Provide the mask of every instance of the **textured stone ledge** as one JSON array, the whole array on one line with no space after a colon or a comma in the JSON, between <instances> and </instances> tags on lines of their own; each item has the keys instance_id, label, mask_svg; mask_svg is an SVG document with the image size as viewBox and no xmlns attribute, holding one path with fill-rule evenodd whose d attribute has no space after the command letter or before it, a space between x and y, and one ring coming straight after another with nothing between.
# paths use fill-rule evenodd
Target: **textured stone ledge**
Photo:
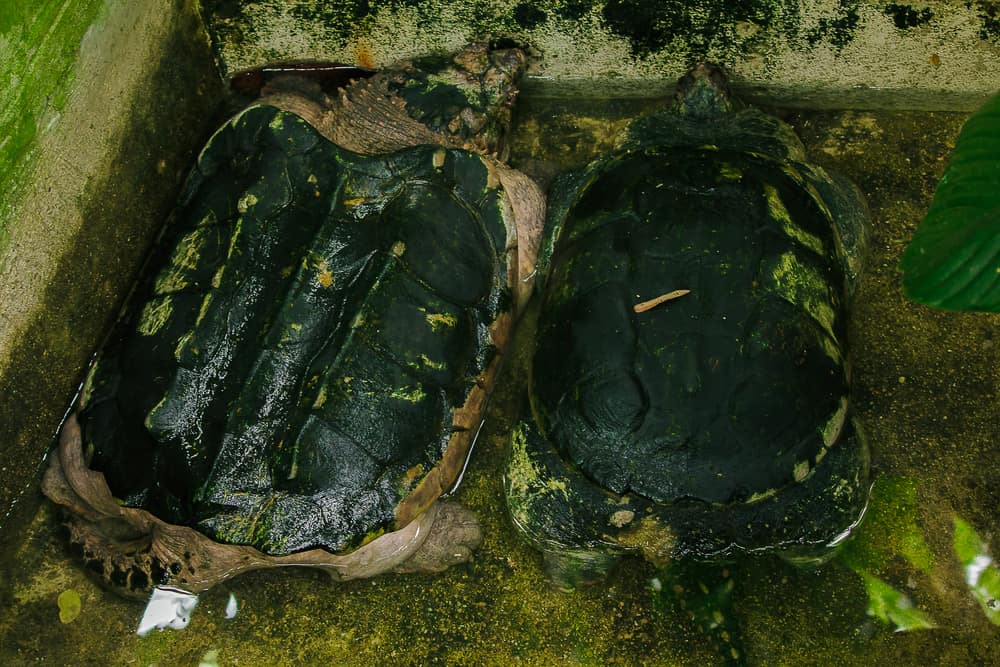
<instances>
[{"instance_id":1,"label":"textured stone ledge","mask_svg":"<svg viewBox=\"0 0 1000 667\"><path fill-rule=\"evenodd\" d=\"M971 110L1000 86L1000 2L989 0L931 0L923 2L883 2L859 0L499 0L492 1L412 0L390 3L344 0L313 3L299 0L205 0L206 18L215 49L226 73L277 60L322 59L377 67L402 57L452 50L478 36L503 36L531 45L545 57L536 62L525 88L535 94L562 96L661 96L692 61L706 59L722 63L732 71L739 87L773 103L814 108L883 108Z\"/></svg>"}]
</instances>

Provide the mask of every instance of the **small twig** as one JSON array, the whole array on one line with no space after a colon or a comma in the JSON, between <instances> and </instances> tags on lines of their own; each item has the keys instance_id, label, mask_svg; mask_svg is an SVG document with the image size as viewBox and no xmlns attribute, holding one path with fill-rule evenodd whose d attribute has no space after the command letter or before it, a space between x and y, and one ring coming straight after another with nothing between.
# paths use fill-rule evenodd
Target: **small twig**
<instances>
[{"instance_id":1,"label":"small twig","mask_svg":"<svg viewBox=\"0 0 1000 667\"><path fill-rule=\"evenodd\" d=\"M684 289L678 289L646 301L634 305L633 309L635 313L641 313L649 310L663 303L683 296L689 293L692 290Z\"/></svg>"}]
</instances>

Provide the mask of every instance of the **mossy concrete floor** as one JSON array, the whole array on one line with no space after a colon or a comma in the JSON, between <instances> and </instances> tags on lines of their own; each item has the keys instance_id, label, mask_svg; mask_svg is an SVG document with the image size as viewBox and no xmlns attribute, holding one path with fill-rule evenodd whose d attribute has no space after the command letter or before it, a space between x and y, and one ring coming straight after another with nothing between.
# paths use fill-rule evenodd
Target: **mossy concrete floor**
<instances>
[{"instance_id":1,"label":"mossy concrete floor","mask_svg":"<svg viewBox=\"0 0 1000 667\"><path fill-rule=\"evenodd\" d=\"M898 635L866 614L867 599L860 576L836 561L817 570L799 570L767 558L735 565L734 605L749 665L995 665L998 634L968 593L952 548L952 516L961 516L1000 549L1000 465L998 403L1000 388L1000 316L935 312L903 299L895 263L928 203L964 116L945 113L788 113L817 162L851 176L867 194L874 218L872 253L856 305L851 333L855 366L855 405L872 441L879 480L870 514L852 548L853 562L908 594L940 627ZM197 665L202 659L219 664L690 665L722 664L722 656L671 599L671 591L653 592L654 567L629 559L603 584L570 594L551 589L543 578L539 555L519 542L506 517L501 479L508 433L523 390L525 349L532 336L530 313L518 333L519 353L510 358L458 499L479 513L487 537L474 562L437 576L390 576L336 585L317 572L294 569L247 574L205 594L189 628L138 638L134 633L143 606L106 594L67 556L54 513L43 505L13 559L0 566L0 660L1 664L148 665ZM512 161L543 180L600 152L627 118L658 103L654 101L594 101L523 99ZM78 617L61 623L57 596L72 588L83 599ZM241 604L235 620L225 620L223 611L230 592Z\"/></svg>"}]
</instances>

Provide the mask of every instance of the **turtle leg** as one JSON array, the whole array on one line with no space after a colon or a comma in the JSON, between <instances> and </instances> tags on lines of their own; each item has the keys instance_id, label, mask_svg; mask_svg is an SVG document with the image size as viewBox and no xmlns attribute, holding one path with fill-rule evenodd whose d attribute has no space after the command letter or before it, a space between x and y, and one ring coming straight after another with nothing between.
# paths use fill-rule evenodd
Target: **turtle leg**
<instances>
[{"instance_id":1,"label":"turtle leg","mask_svg":"<svg viewBox=\"0 0 1000 667\"><path fill-rule=\"evenodd\" d=\"M404 573L415 572L440 572L454 565L471 560L473 552L479 547L482 541L482 533L478 520L473 512L456 503L438 500L427 512L436 512L428 528L429 533L417 549L405 560L394 568L394 572Z\"/></svg>"},{"instance_id":2,"label":"turtle leg","mask_svg":"<svg viewBox=\"0 0 1000 667\"><path fill-rule=\"evenodd\" d=\"M636 550L626 542L620 541L615 537L635 514L636 506L621 503L621 498L599 489L579 472L565 465L555 450L533 423L521 422L512 431L508 464L504 478L507 503L512 522L529 544L542 552L546 574L555 587L565 590L602 580L624 554ZM617 516L624 511L630 518L624 523L619 523Z\"/></svg>"},{"instance_id":3,"label":"turtle leg","mask_svg":"<svg viewBox=\"0 0 1000 667\"><path fill-rule=\"evenodd\" d=\"M746 665L741 627L733 603L734 579L733 572L737 565L686 560L678 560L661 569L658 578L661 582L654 593L655 604L685 614L712 643L727 665Z\"/></svg>"},{"instance_id":4,"label":"turtle leg","mask_svg":"<svg viewBox=\"0 0 1000 667\"><path fill-rule=\"evenodd\" d=\"M547 576L554 586L565 591L570 591L583 586L601 582L622 557L618 554L610 553L594 550L565 550L563 551L543 551L543 558L544 569Z\"/></svg>"}]
</instances>

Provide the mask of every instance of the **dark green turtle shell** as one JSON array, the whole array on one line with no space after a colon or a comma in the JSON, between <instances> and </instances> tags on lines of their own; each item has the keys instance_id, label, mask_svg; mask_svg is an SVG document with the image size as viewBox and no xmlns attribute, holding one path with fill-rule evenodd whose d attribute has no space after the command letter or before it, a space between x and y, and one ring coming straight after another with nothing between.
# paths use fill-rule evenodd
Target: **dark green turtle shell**
<instances>
[{"instance_id":1,"label":"dark green turtle shell","mask_svg":"<svg viewBox=\"0 0 1000 667\"><path fill-rule=\"evenodd\" d=\"M508 499L514 520L545 549L616 543L711 556L739 547L751 549L829 540L857 520L867 497L867 449L849 420L845 306L866 211L853 186L805 163L801 145L788 126L751 108L707 118L665 111L635 124L622 148L557 183L551 196L543 258L544 283L529 387L533 420L517 428L508 475ZM691 292L643 312L634 306L676 290ZM662 545L650 547L653 533L637 526L647 518L662 527Z\"/></svg>"},{"instance_id":2,"label":"dark green turtle shell","mask_svg":"<svg viewBox=\"0 0 1000 667\"><path fill-rule=\"evenodd\" d=\"M140 288L86 382L81 419L85 446L92 452L91 467L103 472L115 497L171 523L194 526L218 541L251 545L273 555L319 546L338 552L393 526L397 508L438 464L459 427L452 422L496 353L489 329L510 306L506 247L508 235L500 187L481 155L426 145L368 158L337 147L297 115L259 104L240 113L213 136L201 154L167 232L162 270Z\"/></svg>"},{"instance_id":3,"label":"dark green turtle shell","mask_svg":"<svg viewBox=\"0 0 1000 667\"><path fill-rule=\"evenodd\" d=\"M801 175L763 158L712 149L652 149L619 155L583 190L569 211L553 259L541 311L531 387L541 426L564 455L601 485L618 493L634 492L661 503L689 497L724 504L776 489L805 474L824 447L824 430L846 403L847 385L844 369L843 276L830 217L806 189ZM687 295L639 314L632 306L677 289L691 290Z\"/></svg>"}]
</instances>

